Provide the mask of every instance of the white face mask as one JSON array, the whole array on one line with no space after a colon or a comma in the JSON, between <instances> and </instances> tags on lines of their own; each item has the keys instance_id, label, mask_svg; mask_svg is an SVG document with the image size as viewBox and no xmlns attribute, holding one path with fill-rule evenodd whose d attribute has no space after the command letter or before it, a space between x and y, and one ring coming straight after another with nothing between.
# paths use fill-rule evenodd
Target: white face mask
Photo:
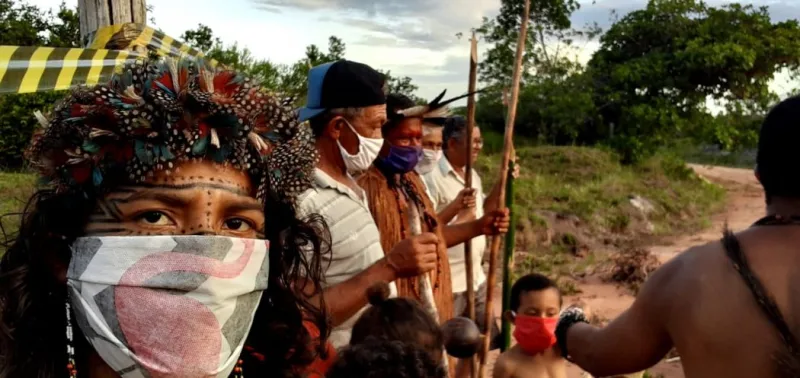
<instances>
[{"instance_id":1,"label":"white face mask","mask_svg":"<svg viewBox=\"0 0 800 378\"><path fill-rule=\"evenodd\" d=\"M415 169L420 174L426 174L432 171L443 155L443 151L441 150L433 151L435 150L423 149L423 157L420 161Z\"/></svg>"},{"instance_id":2,"label":"white face mask","mask_svg":"<svg viewBox=\"0 0 800 378\"><path fill-rule=\"evenodd\" d=\"M72 246L72 258L67 275L70 298L78 326L103 360L123 378L171 377L178 378L227 378L236 365L251 327L262 293L267 287L269 266L267 241L216 236L151 236L87 237L77 239Z\"/></svg>"},{"instance_id":3,"label":"white face mask","mask_svg":"<svg viewBox=\"0 0 800 378\"><path fill-rule=\"evenodd\" d=\"M356 175L367 170L377 157L382 147L384 140L383 138L367 138L360 135L353 127L350 123L345 120L345 122L353 133L356 135L359 141L359 151L353 156L342 146L340 141L337 141L338 145L348 173L352 175Z\"/></svg>"}]
</instances>

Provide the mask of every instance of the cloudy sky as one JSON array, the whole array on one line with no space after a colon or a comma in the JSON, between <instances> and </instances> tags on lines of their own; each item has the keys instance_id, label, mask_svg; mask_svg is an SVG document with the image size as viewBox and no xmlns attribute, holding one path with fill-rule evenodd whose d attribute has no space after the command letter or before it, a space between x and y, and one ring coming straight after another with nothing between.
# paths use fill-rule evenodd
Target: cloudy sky
<instances>
[{"instance_id":1,"label":"cloudy sky","mask_svg":"<svg viewBox=\"0 0 800 378\"><path fill-rule=\"evenodd\" d=\"M153 8L156 26L175 38L199 23L207 25L226 43L237 42L253 51L254 55L278 63L292 63L301 58L307 45L314 44L324 48L330 35L336 35L346 43L348 59L364 62L378 68L391 70L393 74L410 76L420 88L418 94L429 99L445 88L452 94L464 92L467 85L469 44L466 38L458 39L455 35L460 32L467 34L471 28L479 25L483 17L494 17L500 9L500 0L210 0L147 0ZM619 15L644 7L646 0L581 0L582 8L572 16L574 27L594 22L605 28L610 24L610 12L615 9ZM800 0L747 0L739 2L768 6L775 21L800 17ZM43 8L56 8L63 0L26 0ZM597 45L589 42L577 53L583 61L589 57ZM706 0L711 6L730 2L721 0ZM67 5L77 5L77 0L66 0ZM774 89L781 90L782 84L776 81Z\"/></svg>"}]
</instances>

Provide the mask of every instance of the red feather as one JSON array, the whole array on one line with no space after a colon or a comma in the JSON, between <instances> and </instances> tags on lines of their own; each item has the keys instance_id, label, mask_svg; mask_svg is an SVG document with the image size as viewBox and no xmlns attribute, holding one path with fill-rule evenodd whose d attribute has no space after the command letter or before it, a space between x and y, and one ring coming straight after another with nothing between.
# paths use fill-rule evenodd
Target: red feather
<instances>
[{"instance_id":1,"label":"red feather","mask_svg":"<svg viewBox=\"0 0 800 378\"><path fill-rule=\"evenodd\" d=\"M87 181L91 175L92 170L90 164L80 164L72 167L70 170L71 175L74 180L79 183L83 183Z\"/></svg>"},{"instance_id":2,"label":"red feather","mask_svg":"<svg viewBox=\"0 0 800 378\"><path fill-rule=\"evenodd\" d=\"M226 97L231 96L238 90L239 86L238 84L232 83L233 79L236 77L236 73L232 71L226 71L218 73L213 79L214 87L214 94L222 97Z\"/></svg>"},{"instance_id":3,"label":"red feather","mask_svg":"<svg viewBox=\"0 0 800 378\"><path fill-rule=\"evenodd\" d=\"M73 117L81 117L85 115L90 107L91 106L79 104L73 104L70 111L70 116Z\"/></svg>"},{"instance_id":4,"label":"red feather","mask_svg":"<svg viewBox=\"0 0 800 378\"><path fill-rule=\"evenodd\" d=\"M173 88L172 79L170 73L166 73L153 82L152 87L152 89L159 89L159 87L156 83L156 82L160 83L166 87L174 92L176 88Z\"/></svg>"},{"instance_id":5,"label":"red feather","mask_svg":"<svg viewBox=\"0 0 800 378\"><path fill-rule=\"evenodd\" d=\"M189 72L187 69L183 68L184 69L180 69L179 73L178 84L180 87L180 89L184 89L187 87L187 83L189 79Z\"/></svg>"},{"instance_id":6,"label":"red feather","mask_svg":"<svg viewBox=\"0 0 800 378\"><path fill-rule=\"evenodd\" d=\"M199 121L197 127L198 125L198 133L200 137L204 137L208 135L210 131L210 126L209 126L203 121Z\"/></svg>"}]
</instances>

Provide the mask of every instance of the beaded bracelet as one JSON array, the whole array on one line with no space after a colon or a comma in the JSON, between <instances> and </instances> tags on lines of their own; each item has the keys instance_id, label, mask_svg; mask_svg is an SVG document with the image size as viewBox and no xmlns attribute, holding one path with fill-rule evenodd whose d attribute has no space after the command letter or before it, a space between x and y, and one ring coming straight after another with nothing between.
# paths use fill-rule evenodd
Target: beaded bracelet
<instances>
[{"instance_id":1,"label":"beaded bracelet","mask_svg":"<svg viewBox=\"0 0 800 378\"><path fill-rule=\"evenodd\" d=\"M578 323L589 323L582 309L575 307L570 307L561 313L555 332L557 343L562 355L565 359L569 360L569 355L567 347L567 332L572 326Z\"/></svg>"}]
</instances>

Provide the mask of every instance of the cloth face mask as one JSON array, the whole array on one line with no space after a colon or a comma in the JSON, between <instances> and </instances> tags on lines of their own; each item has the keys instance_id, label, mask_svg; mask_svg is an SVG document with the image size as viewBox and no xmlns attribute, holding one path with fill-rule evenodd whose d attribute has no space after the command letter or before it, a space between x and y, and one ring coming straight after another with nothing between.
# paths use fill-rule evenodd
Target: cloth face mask
<instances>
[{"instance_id":1,"label":"cloth face mask","mask_svg":"<svg viewBox=\"0 0 800 378\"><path fill-rule=\"evenodd\" d=\"M423 149L423 154L422 158L418 164L415 169L419 174L423 175L428 173L432 171L441 158L443 154L443 150L438 150L436 151L427 149Z\"/></svg>"},{"instance_id":2,"label":"cloth face mask","mask_svg":"<svg viewBox=\"0 0 800 378\"><path fill-rule=\"evenodd\" d=\"M103 360L123 378L226 378L234 368L241 352L263 292L268 287L268 241L216 236L125 236L121 237L86 237L77 239L72 246L72 256L67 275L70 298L78 326Z\"/></svg>"},{"instance_id":3,"label":"cloth face mask","mask_svg":"<svg viewBox=\"0 0 800 378\"><path fill-rule=\"evenodd\" d=\"M405 173L409 172L416 167L422 156L422 150L420 147L406 146L390 146L388 155L381 160L396 173Z\"/></svg>"},{"instance_id":4,"label":"cloth face mask","mask_svg":"<svg viewBox=\"0 0 800 378\"><path fill-rule=\"evenodd\" d=\"M539 354L552 347L556 343L555 330L559 318L545 318L533 316L521 315L516 315L514 323L515 327L513 335L517 342L525 353L532 355Z\"/></svg>"},{"instance_id":5,"label":"cloth face mask","mask_svg":"<svg viewBox=\"0 0 800 378\"><path fill-rule=\"evenodd\" d=\"M382 147L384 140L383 138L367 138L360 135L347 120L344 121L353 133L357 136L359 143L359 149L357 153L352 155L342 146L340 141L337 141L339 148L347 170L351 175L355 175L367 170L376 159Z\"/></svg>"}]
</instances>

